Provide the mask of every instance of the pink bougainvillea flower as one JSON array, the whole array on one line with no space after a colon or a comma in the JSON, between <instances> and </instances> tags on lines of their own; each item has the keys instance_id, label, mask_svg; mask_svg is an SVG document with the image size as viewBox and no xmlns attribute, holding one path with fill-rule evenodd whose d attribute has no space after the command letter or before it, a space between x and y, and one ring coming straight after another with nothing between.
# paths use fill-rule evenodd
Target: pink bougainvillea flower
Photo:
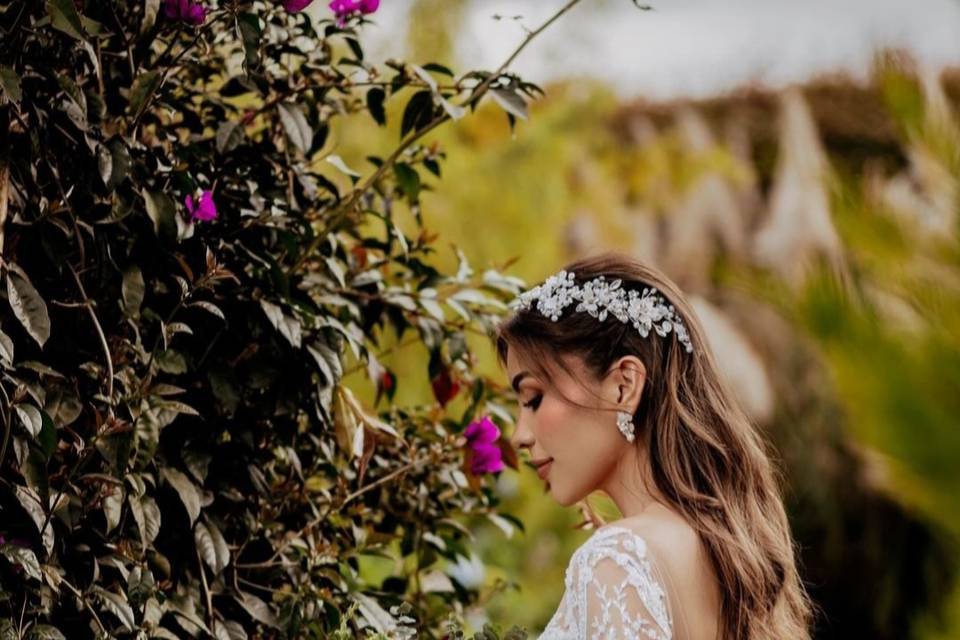
<instances>
[{"instance_id":1,"label":"pink bougainvillea flower","mask_svg":"<svg viewBox=\"0 0 960 640\"><path fill-rule=\"evenodd\" d=\"M334 13L337 19L337 25L342 28L345 24L347 17L357 12L364 14L370 14L376 11L379 7L379 0L331 0L328 6Z\"/></svg>"},{"instance_id":2,"label":"pink bougainvillea flower","mask_svg":"<svg viewBox=\"0 0 960 640\"><path fill-rule=\"evenodd\" d=\"M500 436L500 429L485 415L481 420L473 422L465 429L463 434L467 439L467 445L472 452L471 471L474 475L497 472L503 470L504 466L500 447L496 444Z\"/></svg>"},{"instance_id":3,"label":"pink bougainvillea flower","mask_svg":"<svg viewBox=\"0 0 960 640\"><path fill-rule=\"evenodd\" d=\"M177 19L193 25L200 25L204 23L206 16L206 9L198 3L191 0L164 0L164 12L167 17L171 19Z\"/></svg>"},{"instance_id":4,"label":"pink bougainvillea flower","mask_svg":"<svg viewBox=\"0 0 960 640\"><path fill-rule=\"evenodd\" d=\"M286 11L293 13L299 12L305 8L313 2L313 0L283 0L282 3Z\"/></svg>"},{"instance_id":5,"label":"pink bougainvillea flower","mask_svg":"<svg viewBox=\"0 0 960 640\"><path fill-rule=\"evenodd\" d=\"M210 221L216 219L218 213L213 198L212 193L208 190L204 190L200 195L196 203L191 195L187 195L185 199L185 204L192 221L193 220Z\"/></svg>"}]
</instances>

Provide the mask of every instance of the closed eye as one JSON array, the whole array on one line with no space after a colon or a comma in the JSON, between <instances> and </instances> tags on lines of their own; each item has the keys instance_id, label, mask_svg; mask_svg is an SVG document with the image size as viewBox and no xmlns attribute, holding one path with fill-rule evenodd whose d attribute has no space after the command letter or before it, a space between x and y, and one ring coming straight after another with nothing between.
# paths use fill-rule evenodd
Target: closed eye
<instances>
[{"instance_id":1,"label":"closed eye","mask_svg":"<svg viewBox=\"0 0 960 640\"><path fill-rule=\"evenodd\" d=\"M522 405L535 411L539 406L542 400L542 394L539 394L535 396L530 400Z\"/></svg>"}]
</instances>

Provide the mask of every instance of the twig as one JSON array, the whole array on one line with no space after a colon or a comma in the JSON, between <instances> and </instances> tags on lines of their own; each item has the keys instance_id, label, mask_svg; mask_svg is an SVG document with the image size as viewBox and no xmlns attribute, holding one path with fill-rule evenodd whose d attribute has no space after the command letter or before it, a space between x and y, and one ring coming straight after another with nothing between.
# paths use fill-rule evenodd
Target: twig
<instances>
[{"instance_id":1,"label":"twig","mask_svg":"<svg viewBox=\"0 0 960 640\"><path fill-rule=\"evenodd\" d=\"M0 391L4 395L5 413L3 414L4 420L4 431L2 445L0 445L0 470L2 466L8 446L12 430L11 419L12 421L12 408L9 396L1 383L0 383Z\"/></svg>"},{"instance_id":2,"label":"twig","mask_svg":"<svg viewBox=\"0 0 960 640\"><path fill-rule=\"evenodd\" d=\"M73 592L75 596L83 602L84 606L88 609L100 629L105 635L109 635L105 627L97 614L83 593L82 593L68 581L61 576L59 578L61 584L65 585L69 590Z\"/></svg>"},{"instance_id":3,"label":"twig","mask_svg":"<svg viewBox=\"0 0 960 640\"><path fill-rule=\"evenodd\" d=\"M113 404L113 387L114 369L106 337L92 304L86 293L81 281L73 266L68 263L67 265L77 285L88 311L97 331L105 356L107 367L108 379L107 396L111 405Z\"/></svg>"},{"instance_id":4,"label":"twig","mask_svg":"<svg viewBox=\"0 0 960 640\"><path fill-rule=\"evenodd\" d=\"M201 577L202 586L207 610L208 624L212 630L214 621L212 598L209 588L198 546L199 545L195 545L195 552Z\"/></svg>"}]
</instances>

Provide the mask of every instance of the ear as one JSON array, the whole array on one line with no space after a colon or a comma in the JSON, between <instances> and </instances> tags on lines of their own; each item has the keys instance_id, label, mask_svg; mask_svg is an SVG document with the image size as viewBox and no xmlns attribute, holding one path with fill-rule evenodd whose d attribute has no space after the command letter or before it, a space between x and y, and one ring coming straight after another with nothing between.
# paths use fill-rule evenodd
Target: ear
<instances>
[{"instance_id":1,"label":"ear","mask_svg":"<svg viewBox=\"0 0 960 640\"><path fill-rule=\"evenodd\" d=\"M612 366L607 377L605 386L608 393L607 397L618 405L618 409L634 414L639 405L646 378L646 367L640 359L632 355L620 357Z\"/></svg>"}]
</instances>

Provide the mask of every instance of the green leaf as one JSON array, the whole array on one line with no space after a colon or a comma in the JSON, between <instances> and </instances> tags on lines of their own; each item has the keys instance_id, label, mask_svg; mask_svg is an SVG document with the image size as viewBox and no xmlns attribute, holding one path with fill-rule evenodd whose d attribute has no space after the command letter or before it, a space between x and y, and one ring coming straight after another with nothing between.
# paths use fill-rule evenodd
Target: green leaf
<instances>
[{"instance_id":1,"label":"green leaf","mask_svg":"<svg viewBox=\"0 0 960 640\"><path fill-rule=\"evenodd\" d=\"M216 136L216 146L218 153L223 154L227 153L233 150L243 141L244 135L244 129L240 122L233 121L224 121L218 128Z\"/></svg>"},{"instance_id":2,"label":"green leaf","mask_svg":"<svg viewBox=\"0 0 960 640\"><path fill-rule=\"evenodd\" d=\"M145 202L147 214L153 222L155 232L159 238L172 242L177 236L176 210L174 202L169 196L163 193L153 192L144 189L140 192Z\"/></svg>"},{"instance_id":3,"label":"green leaf","mask_svg":"<svg viewBox=\"0 0 960 640\"><path fill-rule=\"evenodd\" d=\"M253 619L272 627L279 628L276 618L266 603L255 596L241 591L235 598L236 600Z\"/></svg>"},{"instance_id":4,"label":"green leaf","mask_svg":"<svg viewBox=\"0 0 960 640\"><path fill-rule=\"evenodd\" d=\"M66 638L62 632L52 625L40 624L32 626L27 637L29 640L66 640Z\"/></svg>"},{"instance_id":5,"label":"green leaf","mask_svg":"<svg viewBox=\"0 0 960 640\"><path fill-rule=\"evenodd\" d=\"M30 577L41 580L42 576L39 562L33 551L25 547L8 543L0 545L0 553L12 564L23 567L25 573Z\"/></svg>"},{"instance_id":6,"label":"green leaf","mask_svg":"<svg viewBox=\"0 0 960 640\"><path fill-rule=\"evenodd\" d=\"M127 501L140 533L141 545L145 550L158 534L162 523L161 513L154 499L148 496L137 496L129 493Z\"/></svg>"},{"instance_id":7,"label":"green leaf","mask_svg":"<svg viewBox=\"0 0 960 640\"><path fill-rule=\"evenodd\" d=\"M125 596L122 596L95 585L91 590L98 598L106 610L116 616L125 629L132 631L136 626L136 620L132 609L127 601Z\"/></svg>"},{"instance_id":8,"label":"green leaf","mask_svg":"<svg viewBox=\"0 0 960 640\"><path fill-rule=\"evenodd\" d=\"M160 71L154 69L138 75L134 81L129 94L129 114L136 116L147 105L155 92L159 89L162 78Z\"/></svg>"},{"instance_id":9,"label":"green leaf","mask_svg":"<svg viewBox=\"0 0 960 640\"><path fill-rule=\"evenodd\" d=\"M201 509L200 493L198 489L188 477L177 469L169 468L163 468L160 473L164 479L178 494L188 514L191 526L194 524L199 516Z\"/></svg>"},{"instance_id":10,"label":"green leaf","mask_svg":"<svg viewBox=\"0 0 960 640\"><path fill-rule=\"evenodd\" d=\"M46 7L49 16L53 27L79 40L84 40L86 36L81 19L73 0L48 0Z\"/></svg>"},{"instance_id":11,"label":"green leaf","mask_svg":"<svg viewBox=\"0 0 960 640\"><path fill-rule=\"evenodd\" d=\"M306 119L300 106L292 103L278 103L278 109L282 124L289 139L297 148L306 153L311 146L313 133L311 128Z\"/></svg>"},{"instance_id":12,"label":"green leaf","mask_svg":"<svg viewBox=\"0 0 960 640\"><path fill-rule=\"evenodd\" d=\"M244 71L249 74L250 69L260 66L260 53L259 49L260 45L261 35L260 19L256 14L248 13L241 13L237 15L235 24L238 36L242 42L245 55L243 65Z\"/></svg>"},{"instance_id":13,"label":"green leaf","mask_svg":"<svg viewBox=\"0 0 960 640\"><path fill-rule=\"evenodd\" d=\"M124 314L133 319L138 319L140 315L140 309L144 298L145 290L145 285L142 273L136 264L131 264L123 273L122 287L121 291L122 295L122 307Z\"/></svg>"},{"instance_id":14,"label":"green leaf","mask_svg":"<svg viewBox=\"0 0 960 640\"><path fill-rule=\"evenodd\" d=\"M12 367L14 359L14 345L12 339L0 329L0 364L6 367Z\"/></svg>"},{"instance_id":15,"label":"green leaf","mask_svg":"<svg viewBox=\"0 0 960 640\"><path fill-rule=\"evenodd\" d=\"M27 275L20 267L13 263L8 263L7 278L7 289L9 302L14 314L33 339L42 347L50 336L50 321L46 304L29 279Z\"/></svg>"},{"instance_id":16,"label":"green leaf","mask_svg":"<svg viewBox=\"0 0 960 640\"><path fill-rule=\"evenodd\" d=\"M301 323L295 318L285 315L280 307L264 299L260 299L260 304L269 321L288 341L294 348L300 348L301 344Z\"/></svg>"},{"instance_id":17,"label":"green leaf","mask_svg":"<svg viewBox=\"0 0 960 640\"><path fill-rule=\"evenodd\" d=\"M108 191L112 191L126 179L129 174L131 163L131 159L127 147L119 137L114 137L105 145L98 145L97 154L101 178Z\"/></svg>"},{"instance_id":18,"label":"green leaf","mask_svg":"<svg viewBox=\"0 0 960 640\"><path fill-rule=\"evenodd\" d=\"M185 356L181 353L171 349L166 349L158 354L156 358L157 365L163 371L175 375L179 375L187 372L188 368L187 362Z\"/></svg>"},{"instance_id":19,"label":"green leaf","mask_svg":"<svg viewBox=\"0 0 960 640\"><path fill-rule=\"evenodd\" d=\"M222 310L214 304L206 301L195 301L185 306L190 307L195 307L203 310L224 320L226 319Z\"/></svg>"},{"instance_id":20,"label":"green leaf","mask_svg":"<svg viewBox=\"0 0 960 640\"><path fill-rule=\"evenodd\" d=\"M222 534L217 526L211 522L206 523L198 521L194 529L194 535L197 548L201 556L215 574L219 574L230 562L230 552L227 544Z\"/></svg>"},{"instance_id":21,"label":"green leaf","mask_svg":"<svg viewBox=\"0 0 960 640\"><path fill-rule=\"evenodd\" d=\"M23 403L18 403L13 407L20 421L31 435L35 438L39 435L42 427L42 417L39 409L31 404Z\"/></svg>"},{"instance_id":22,"label":"green leaf","mask_svg":"<svg viewBox=\"0 0 960 640\"><path fill-rule=\"evenodd\" d=\"M103 511L106 522L106 528L105 533L109 534L119 524L122 512L123 503L126 496L123 486L110 486L111 493L105 496L102 500Z\"/></svg>"},{"instance_id":23,"label":"green leaf","mask_svg":"<svg viewBox=\"0 0 960 640\"><path fill-rule=\"evenodd\" d=\"M399 162L395 164L394 169L398 184L411 203L417 203L421 187L420 177L418 172L406 163Z\"/></svg>"},{"instance_id":24,"label":"green leaf","mask_svg":"<svg viewBox=\"0 0 960 640\"><path fill-rule=\"evenodd\" d=\"M52 554L54 543L54 533L52 523L47 521L46 514L40 497L34 489L27 487L16 485L15 494L22 508L27 512L34 524L38 533L42 532L42 540L44 547L48 554Z\"/></svg>"},{"instance_id":25,"label":"green leaf","mask_svg":"<svg viewBox=\"0 0 960 640\"><path fill-rule=\"evenodd\" d=\"M13 102L20 102L22 95L19 76L13 68L8 66L0 66L0 87L7 99Z\"/></svg>"}]
</instances>

